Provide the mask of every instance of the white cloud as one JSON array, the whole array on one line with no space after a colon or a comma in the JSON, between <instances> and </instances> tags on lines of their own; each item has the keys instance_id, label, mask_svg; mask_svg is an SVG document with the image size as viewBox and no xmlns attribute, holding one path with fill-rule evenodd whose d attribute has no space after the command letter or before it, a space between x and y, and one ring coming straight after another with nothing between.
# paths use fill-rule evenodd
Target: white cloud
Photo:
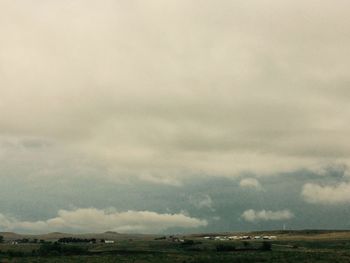
<instances>
[{"instance_id":1,"label":"white cloud","mask_svg":"<svg viewBox=\"0 0 350 263\"><path fill-rule=\"evenodd\" d=\"M302 191L302 195L305 200L310 203L331 204L341 204L350 203L350 183L343 182L336 185L320 185L312 183L308 183L304 185Z\"/></svg>"},{"instance_id":2,"label":"white cloud","mask_svg":"<svg viewBox=\"0 0 350 263\"><path fill-rule=\"evenodd\" d=\"M214 203L211 197L207 194L199 194L195 195L191 195L189 198L189 200L190 204L191 204L198 209L208 209L213 211L215 210L213 207Z\"/></svg>"},{"instance_id":3,"label":"white cloud","mask_svg":"<svg viewBox=\"0 0 350 263\"><path fill-rule=\"evenodd\" d=\"M294 217L294 214L288 210L284 210L274 211L266 210L256 211L252 209L247 210L242 213L241 217L245 220L250 222L265 221L269 221L288 220Z\"/></svg>"},{"instance_id":4,"label":"white cloud","mask_svg":"<svg viewBox=\"0 0 350 263\"><path fill-rule=\"evenodd\" d=\"M241 186L239 187L246 188L250 188L261 189L261 186L258 180L254 178L245 178L241 180L239 184Z\"/></svg>"},{"instance_id":5,"label":"white cloud","mask_svg":"<svg viewBox=\"0 0 350 263\"><path fill-rule=\"evenodd\" d=\"M20 221L10 217L0 214L0 226L3 231L16 231L34 233L42 233L55 231L90 232L103 232L109 230L124 233L158 233L167 229L175 227L186 228L194 228L207 225L207 221L187 216L182 213L174 214L161 214L149 211L134 211L118 212L111 210L101 210L93 208L82 208L71 211L63 210L58 211L58 216L47 220L39 221Z\"/></svg>"}]
</instances>

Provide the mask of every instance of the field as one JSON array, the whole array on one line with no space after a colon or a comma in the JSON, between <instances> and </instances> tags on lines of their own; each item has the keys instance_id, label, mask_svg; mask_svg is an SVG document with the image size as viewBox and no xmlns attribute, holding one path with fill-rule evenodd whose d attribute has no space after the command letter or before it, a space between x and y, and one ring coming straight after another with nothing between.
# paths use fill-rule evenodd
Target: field
<instances>
[{"instance_id":1,"label":"field","mask_svg":"<svg viewBox=\"0 0 350 263\"><path fill-rule=\"evenodd\" d=\"M278 238L272 241L268 240L205 240L202 235L196 235L184 236L184 242L174 242L174 238L149 236L125 236L117 234L109 235L109 237L115 236L115 244L106 244L99 241L95 243L71 243L67 244L55 243L51 236L51 242L43 241L43 243L25 243L13 244L9 241L0 244L0 262L127 262L141 263L152 262L161 263L174 262L182 263L231 262L296 262L300 263L325 262L350 262L350 232L318 231L292 231L288 232L273 232ZM254 235L267 233L250 233Z\"/></svg>"}]
</instances>

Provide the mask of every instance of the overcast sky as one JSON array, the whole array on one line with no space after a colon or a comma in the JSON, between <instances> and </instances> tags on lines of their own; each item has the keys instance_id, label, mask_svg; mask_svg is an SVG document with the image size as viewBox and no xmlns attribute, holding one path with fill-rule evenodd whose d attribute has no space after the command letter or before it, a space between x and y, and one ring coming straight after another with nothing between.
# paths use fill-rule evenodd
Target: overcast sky
<instances>
[{"instance_id":1,"label":"overcast sky","mask_svg":"<svg viewBox=\"0 0 350 263\"><path fill-rule=\"evenodd\" d=\"M182 232L278 229L285 223L292 228L349 228L350 178L350 85L349 69L350 65L350 2L345 0L325 1L281 0L166 0L0 0L0 231L38 232L61 231L85 232L114 230L121 232L137 232L150 233L178 231Z\"/></svg>"}]
</instances>

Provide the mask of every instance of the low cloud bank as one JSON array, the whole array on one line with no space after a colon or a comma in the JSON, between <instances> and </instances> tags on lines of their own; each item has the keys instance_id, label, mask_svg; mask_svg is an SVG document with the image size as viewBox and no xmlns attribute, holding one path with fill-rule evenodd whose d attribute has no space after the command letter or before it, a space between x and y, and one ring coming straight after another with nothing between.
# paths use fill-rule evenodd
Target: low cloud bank
<instances>
[{"instance_id":1,"label":"low cloud bank","mask_svg":"<svg viewBox=\"0 0 350 263\"><path fill-rule=\"evenodd\" d=\"M294 214L288 210L273 211L267 210L256 211L252 209L251 209L244 211L241 217L245 220L249 222L266 221L271 221L271 220L275 221L282 220L286 220L290 219L294 217Z\"/></svg>"},{"instance_id":2,"label":"low cloud bank","mask_svg":"<svg viewBox=\"0 0 350 263\"><path fill-rule=\"evenodd\" d=\"M109 230L124 233L158 233L167 229L175 227L186 228L194 228L207 225L207 221L187 216L183 213L173 214L161 214L150 211L132 211L120 212L109 210L102 210L94 208L80 208L72 211L64 210L59 210L57 217L42 221L22 221L0 214L0 228L6 231L15 231L33 233L40 233L56 231L92 232L103 232Z\"/></svg>"}]
</instances>

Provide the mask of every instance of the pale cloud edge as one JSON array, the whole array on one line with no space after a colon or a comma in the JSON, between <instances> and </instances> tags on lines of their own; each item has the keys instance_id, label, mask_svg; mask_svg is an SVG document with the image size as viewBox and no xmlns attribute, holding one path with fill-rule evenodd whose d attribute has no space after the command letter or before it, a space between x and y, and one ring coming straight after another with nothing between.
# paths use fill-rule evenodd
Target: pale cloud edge
<instances>
[{"instance_id":1,"label":"pale cloud edge","mask_svg":"<svg viewBox=\"0 0 350 263\"><path fill-rule=\"evenodd\" d=\"M290 211L286 209L277 211L265 210L265 209L258 211L252 210L254 209L251 209L244 211L241 216L243 219L249 222L268 221L273 221L288 220L294 217L294 214Z\"/></svg>"},{"instance_id":2,"label":"pale cloud edge","mask_svg":"<svg viewBox=\"0 0 350 263\"><path fill-rule=\"evenodd\" d=\"M239 183L240 187L244 188L248 188L249 190L249 188L258 190L262 190L262 187L260 183L257 179L253 178L245 178L241 179Z\"/></svg>"},{"instance_id":3,"label":"pale cloud edge","mask_svg":"<svg viewBox=\"0 0 350 263\"><path fill-rule=\"evenodd\" d=\"M313 183L308 183L303 186L302 192L302 196L306 202L314 204L334 205L343 204L350 204L350 182L342 182L335 185L321 185Z\"/></svg>"},{"instance_id":4,"label":"pale cloud edge","mask_svg":"<svg viewBox=\"0 0 350 263\"><path fill-rule=\"evenodd\" d=\"M215 212L214 203L210 195L206 194L198 194L196 195L190 195L189 198L189 203L198 209L208 209Z\"/></svg>"}]
</instances>

